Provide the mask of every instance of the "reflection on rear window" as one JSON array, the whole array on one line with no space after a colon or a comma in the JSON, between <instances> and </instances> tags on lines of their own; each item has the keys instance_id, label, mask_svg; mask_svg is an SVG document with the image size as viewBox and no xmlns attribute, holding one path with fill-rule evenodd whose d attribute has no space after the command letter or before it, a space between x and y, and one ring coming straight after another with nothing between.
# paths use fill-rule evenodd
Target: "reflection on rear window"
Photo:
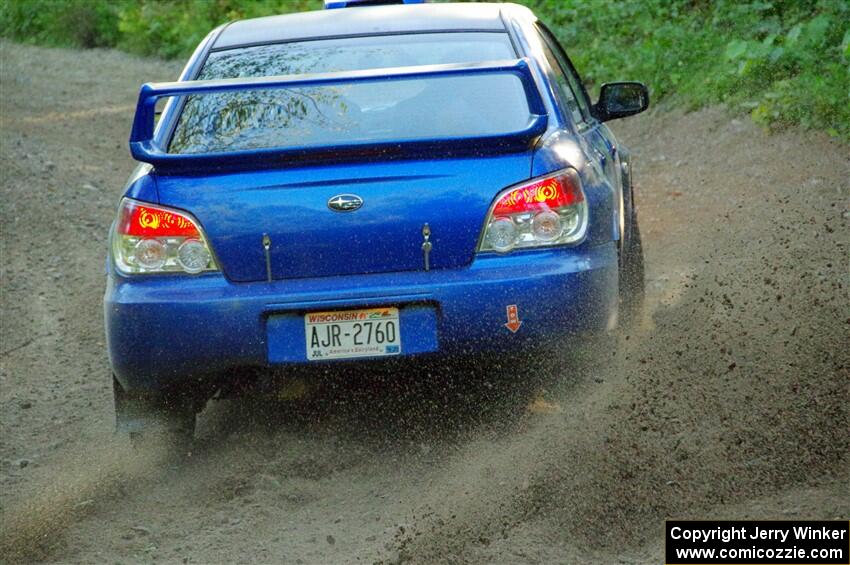
<instances>
[{"instance_id":1,"label":"reflection on rear window","mask_svg":"<svg viewBox=\"0 0 850 565\"><path fill-rule=\"evenodd\" d=\"M309 88L295 88L188 96L169 149L173 153L202 153L276 147L288 147L500 134L522 129L528 124L529 111L521 83L516 76L504 74L467 77L450 77ZM198 79L271 76L511 59L516 55L505 33L453 33L337 39L243 48L211 53Z\"/></svg>"},{"instance_id":2,"label":"reflection on rear window","mask_svg":"<svg viewBox=\"0 0 850 565\"><path fill-rule=\"evenodd\" d=\"M335 145L343 143L373 142L497 135L521 130L528 126L530 115L519 77L503 74L423 79L310 88L295 88L214 94L192 97L186 105L171 147L171 153L204 153L276 147L293 147Z\"/></svg>"}]
</instances>

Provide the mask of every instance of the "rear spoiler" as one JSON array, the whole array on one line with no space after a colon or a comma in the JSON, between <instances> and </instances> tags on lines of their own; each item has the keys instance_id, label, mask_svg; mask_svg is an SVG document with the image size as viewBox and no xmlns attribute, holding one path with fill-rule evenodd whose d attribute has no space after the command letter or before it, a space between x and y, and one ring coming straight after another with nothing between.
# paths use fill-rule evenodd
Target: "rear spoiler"
<instances>
[{"instance_id":1,"label":"rear spoiler","mask_svg":"<svg viewBox=\"0 0 850 565\"><path fill-rule=\"evenodd\" d=\"M141 88L130 138L130 152L136 160L152 164L161 173L175 173L269 166L284 166L289 163L300 163L306 160L341 159L378 154L385 158L433 151L441 155L457 155L470 153L519 151L526 148L547 129L547 110L534 81L528 58L515 60L468 64L434 65L332 73L158 83L146 83ZM154 122L156 101L161 97L205 94L225 92L327 86L425 78L483 75L484 74L514 74L520 79L524 89L531 117L525 129L498 135L426 139L399 140L391 142L360 142L329 146L270 148L199 154L168 154L166 136L157 135Z\"/></svg>"}]
</instances>

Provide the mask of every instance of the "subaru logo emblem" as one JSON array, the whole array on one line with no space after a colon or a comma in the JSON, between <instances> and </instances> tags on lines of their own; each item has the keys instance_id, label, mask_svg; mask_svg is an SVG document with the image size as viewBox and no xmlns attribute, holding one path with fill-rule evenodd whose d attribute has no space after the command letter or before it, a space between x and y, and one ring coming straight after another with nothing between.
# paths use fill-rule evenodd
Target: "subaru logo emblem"
<instances>
[{"instance_id":1,"label":"subaru logo emblem","mask_svg":"<svg viewBox=\"0 0 850 565\"><path fill-rule=\"evenodd\" d=\"M363 199L357 195L351 194L340 194L329 199L327 205L332 210L340 212L350 212L359 209L363 204Z\"/></svg>"}]
</instances>

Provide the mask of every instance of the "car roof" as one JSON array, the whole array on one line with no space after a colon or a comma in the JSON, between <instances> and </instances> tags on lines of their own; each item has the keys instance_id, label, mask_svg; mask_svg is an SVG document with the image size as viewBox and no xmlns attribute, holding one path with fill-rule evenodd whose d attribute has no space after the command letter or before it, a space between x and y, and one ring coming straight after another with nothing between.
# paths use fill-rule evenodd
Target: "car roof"
<instances>
[{"instance_id":1,"label":"car roof","mask_svg":"<svg viewBox=\"0 0 850 565\"><path fill-rule=\"evenodd\" d=\"M217 50L253 45L315 39L369 35L447 31L478 31L505 32L505 26L501 14L522 9L530 14L526 8L514 4L492 3L441 3L437 4L421 4L366 6L306 12L236 21L225 26L212 45L212 49Z\"/></svg>"}]
</instances>

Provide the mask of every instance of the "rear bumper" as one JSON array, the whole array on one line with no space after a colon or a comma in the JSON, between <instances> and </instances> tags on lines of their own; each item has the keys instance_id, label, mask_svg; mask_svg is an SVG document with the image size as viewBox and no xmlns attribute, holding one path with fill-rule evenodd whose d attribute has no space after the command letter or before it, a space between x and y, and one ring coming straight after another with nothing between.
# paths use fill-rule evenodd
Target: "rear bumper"
<instances>
[{"instance_id":1,"label":"rear bumper","mask_svg":"<svg viewBox=\"0 0 850 565\"><path fill-rule=\"evenodd\" d=\"M130 389L158 389L177 385L189 379L216 376L239 367L266 367L291 363L307 363L303 342L303 316L306 312L395 305L400 309L402 356L432 353L443 355L512 351L528 345L569 347L561 338L574 333L601 331L611 326L617 314L617 253L613 243L600 246L516 253L509 256L481 256L465 269L284 280L267 283L231 283L219 274L195 277L171 276L126 278L111 273L104 300L107 341L112 368L120 383ZM506 307L516 304L521 326L514 334L506 327ZM290 331L301 339L280 339Z\"/></svg>"}]
</instances>

